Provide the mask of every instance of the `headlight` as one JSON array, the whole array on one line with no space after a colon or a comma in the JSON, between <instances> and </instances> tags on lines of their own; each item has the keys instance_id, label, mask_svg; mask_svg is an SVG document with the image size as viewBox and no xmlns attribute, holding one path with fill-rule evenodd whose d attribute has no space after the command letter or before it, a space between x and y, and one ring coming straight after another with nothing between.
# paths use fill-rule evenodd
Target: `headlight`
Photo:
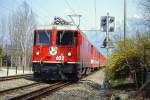
<instances>
[{"instance_id":1,"label":"headlight","mask_svg":"<svg viewBox=\"0 0 150 100\"><path fill-rule=\"evenodd\" d=\"M91 64L94 64L94 60L92 58L91 60Z\"/></svg>"},{"instance_id":2,"label":"headlight","mask_svg":"<svg viewBox=\"0 0 150 100\"><path fill-rule=\"evenodd\" d=\"M36 56L39 56L40 55L40 51L39 50L36 52Z\"/></svg>"},{"instance_id":3,"label":"headlight","mask_svg":"<svg viewBox=\"0 0 150 100\"><path fill-rule=\"evenodd\" d=\"M70 57L72 55L71 52L68 52L68 56Z\"/></svg>"},{"instance_id":4,"label":"headlight","mask_svg":"<svg viewBox=\"0 0 150 100\"><path fill-rule=\"evenodd\" d=\"M56 55L57 53L57 47L51 47L50 51L48 52L52 55Z\"/></svg>"}]
</instances>

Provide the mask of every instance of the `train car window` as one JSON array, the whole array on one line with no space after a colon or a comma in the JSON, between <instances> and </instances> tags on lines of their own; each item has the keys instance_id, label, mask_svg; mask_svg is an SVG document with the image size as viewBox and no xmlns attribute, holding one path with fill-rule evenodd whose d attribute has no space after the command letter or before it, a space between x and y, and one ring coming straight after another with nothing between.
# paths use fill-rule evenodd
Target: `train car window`
<instances>
[{"instance_id":1,"label":"train car window","mask_svg":"<svg viewBox=\"0 0 150 100\"><path fill-rule=\"evenodd\" d=\"M38 44L47 45L51 45L52 44L51 37L51 31L37 31L37 38L38 38L36 43Z\"/></svg>"},{"instance_id":2,"label":"train car window","mask_svg":"<svg viewBox=\"0 0 150 100\"><path fill-rule=\"evenodd\" d=\"M84 38L82 36L82 48L84 48Z\"/></svg>"},{"instance_id":3,"label":"train car window","mask_svg":"<svg viewBox=\"0 0 150 100\"><path fill-rule=\"evenodd\" d=\"M67 31L58 31L57 33L57 37L56 44L59 45L69 46L73 45L77 45L77 40L78 32L76 31L69 31L65 30Z\"/></svg>"},{"instance_id":4,"label":"train car window","mask_svg":"<svg viewBox=\"0 0 150 100\"><path fill-rule=\"evenodd\" d=\"M91 45L91 53L93 56L93 45Z\"/></svg>"}]
</instances>

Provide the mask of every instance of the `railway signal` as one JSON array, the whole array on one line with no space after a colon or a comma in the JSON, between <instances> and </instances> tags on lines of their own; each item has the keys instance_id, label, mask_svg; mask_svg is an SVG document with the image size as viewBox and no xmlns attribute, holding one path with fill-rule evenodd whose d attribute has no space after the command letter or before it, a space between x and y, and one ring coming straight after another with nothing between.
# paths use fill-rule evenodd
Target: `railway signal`
<instances>
[{"instance_id":1,"label":"railway signal","mask_svg":"<svg viewBox=\"0 0 150 100\"><path fill-rule=\"evenodd\" d=\"M105 48L107 46L107 42L106 37L103 42L103 47Z\"/></svg>"},{"instance_id":2,"label":"railway signal","mask_svg":"<svg viewBox=\"0 0 150 100\"><path fill-rule=\"evenodd\" d=\"M111 16L102 16L101 18L101 22L100 27L101 25L101 31L103 32L107 32L107 28L108 26L108 31L110 32L114 32L115 28L115 17ZM107 26L107 21L108 21L108 25Z\"/></svg>"},{"instance_id":3,"label":"railway signal","mask_svg":"<svg viewBox=\"0 0 150 100\"><path fill-rule=\"evenodd\" d=\"M112 42L109 36L109 32L114 32L115 28L115 17L111 16L110 17L108 12L107 15L108 16L102 16L101 19L101 23L100 27L101 25L101 30L102 32L106 32L106 37L103 42L103 47L101 48L112 48L113 46Z\"/></svg>"},{"instance_id":4,"label":"railway signal","mask_svg":"<svg viewBox=\"0 0 150 100\"><path fill-rule=\"evenodd\" d=\"M106 16L102 16L101 19L101 30L102 32L106 32L107 28L107 17Z\"/></svg>"},{"instance_id":5,"label":"railway signal","mask_svg":"<svg viewBox=\"0 0 150 100\"><path fill-rule=\"evenodd\" d=\"M112 48L113 48L113 44L111 39L109 37L107 41L107 38L105 38L102 45L103 47L101 48L109 48L107 47Z\"/></svg>"},{"instance_id":6,"label":"railway signal","mask_svg":"<svg viewBox=\"0 0 150 100\"><path fill-rule=\"evenodd\" d=\"M109 32L114 32L115 28L115 17L110 16L109 19Z\"/></svg>"}]
</instances>

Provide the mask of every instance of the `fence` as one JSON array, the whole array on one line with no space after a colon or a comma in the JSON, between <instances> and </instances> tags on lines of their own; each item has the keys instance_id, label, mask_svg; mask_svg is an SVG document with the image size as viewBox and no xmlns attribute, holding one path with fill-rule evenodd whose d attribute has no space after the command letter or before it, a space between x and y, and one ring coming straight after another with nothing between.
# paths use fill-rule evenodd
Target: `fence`
<instances>
[{"instance_id":1,"label":"fence","mask_svg":"<svg viewBox=\"0 0 150 100\"><path fill-rule=\"evenodd\" d=\"M25 66L21 63L23 62L21 58L22 57L9 57L9 60L8 57L4 57L0 59L0 77L14 75L23 74L32 73L32 69L31 65L32 67L30 59L27 60L29 60L27 66Z\"/></svg>"}]
</instances>

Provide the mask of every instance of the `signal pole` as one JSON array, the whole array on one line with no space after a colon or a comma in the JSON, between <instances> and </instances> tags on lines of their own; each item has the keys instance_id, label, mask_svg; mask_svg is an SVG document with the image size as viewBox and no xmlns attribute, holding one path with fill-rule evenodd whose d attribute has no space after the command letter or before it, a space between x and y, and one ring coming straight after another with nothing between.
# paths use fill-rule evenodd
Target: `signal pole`
<instances>
[{"instance_id":1,"label":"signal pole","mask_svg":"<svg viewBox=\"0 0 150 100\"><path fill-rule=\"evenodd\" d=\"M105 43L106 41L106 46L103 48L106 48L107 56L107 60L106 64L105 73L104 81L102 87L103 88L106 90L109 89L110 85L109 84L109 77L108 73L109 61L108 63L109 49L110 48L109 45L110 44L109 41L110 43L109 38L109 19L110 17L108 12L106 18L105 16L106 20L106 25L105 23L106 27L107 28L103 28L107 30L105 30L106 34L106 39Z\"/></svg>"},{"instance_id":2,"label":"signal pole","mask_svg":"<svg viewBox=\"0 0 150 100\"><path fill-rule=\"evenodd\" d=\"M102 16L101 19L101 26L102 32L106 32L106 38L104 40L102 49L103 48L105 48L107 53L107 60L106 64L105 73L104 81L102 87L103 88L106 90L110 88L109 79L108 68L109 70L109 58L108 60L109 56L109 52L110 48L113 48L113 45L110 39L109 32L114 32L115 24L114 26L115 22L115 17L111 16L110 17L108 12L107 15L108 16Z\"/></svg>"},{"instance_id":3,"label":"signal pole","mask_svg":"<svg viewBox=\"0 0 150 100\"><path fill-rule=\"evenodd\" d=\"M107 59L105 73L105 89L108 89L110 87L109 84L109 78L108 71L109 67L108 69L109 65L109 61L108 63L109 59L108 61L109 53L109 45L108 47L109 39L109 13L107 13L107 17L106 24L107 22L106 27L107 25L106 32L106 43L107 41L106 45L107 44L106 48L107 52Z\"/></svg>"}]
</instances>

